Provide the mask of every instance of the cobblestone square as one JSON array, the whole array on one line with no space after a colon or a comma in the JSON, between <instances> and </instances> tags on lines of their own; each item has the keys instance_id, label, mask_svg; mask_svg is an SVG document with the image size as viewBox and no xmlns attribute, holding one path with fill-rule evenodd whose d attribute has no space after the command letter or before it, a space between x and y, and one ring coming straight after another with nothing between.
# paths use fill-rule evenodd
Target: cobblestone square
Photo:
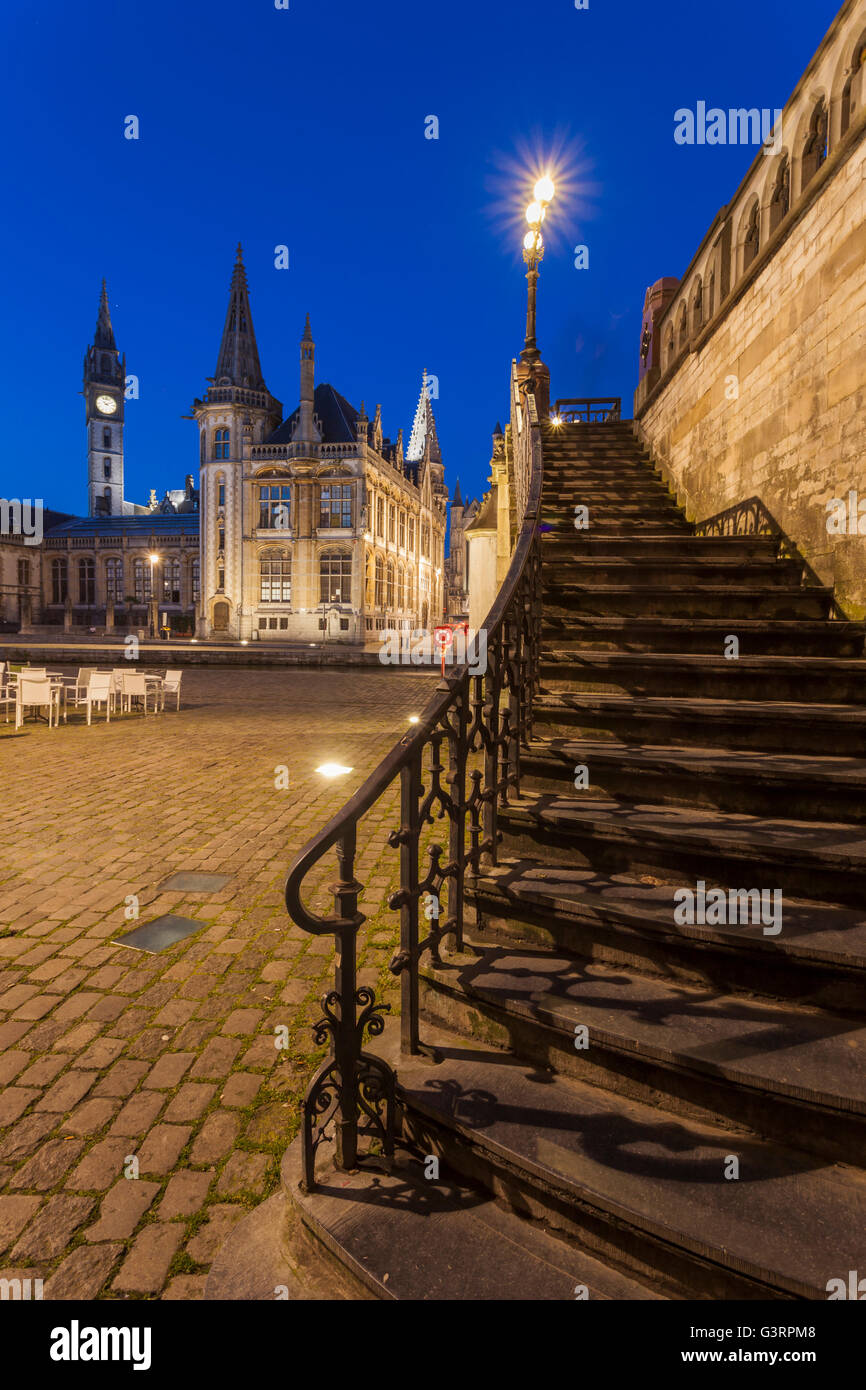
<instances>
[{"instance_id":1,"label":"cobblestone square","mask_svg":"<svg viewBox=\"0 0 866 1390\"><path fill-rule=\"evenodd\" d=\"M315 1058L310 1028L332 976L333 941L308 936L290 923L281 892L292 854L336 811L408 727L435 687L436 677L416 671L185 670L181 711L84 724L80 716L56 729L0 723L0 761L4 794L3 852L0 873L0 1277L42 1278L45 1298L200 1298L210 1264L234 1224L276 1187L280 1155L298 1129L299 1105ZM387 967L397 936L394 915L383 910L396 866L382 829L397 824L397 784L363 824L356 870L365 885L358 979L398 997ZM154 955L116 944L117 938L163 913L192 918L200 927L192 936ZM165 890L162 884L179 871L229 875L218 892ZM335 864L326 856L311 901L327 908ZM329 782L314 770L326 760L350 766L352 773ZM275 1028L288 1028L288 1048L275 1046Z\"/></svg>"}]
</instances>

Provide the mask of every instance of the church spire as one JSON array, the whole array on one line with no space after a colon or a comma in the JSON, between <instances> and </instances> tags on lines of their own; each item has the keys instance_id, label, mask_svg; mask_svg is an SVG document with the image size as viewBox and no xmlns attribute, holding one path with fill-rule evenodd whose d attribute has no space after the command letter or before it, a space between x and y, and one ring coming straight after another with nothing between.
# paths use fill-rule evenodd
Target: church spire
<instances>
[{"instance_id":1,"label":"church spire","mask_svg":"<svg viewBox=\"0 0 866 1390\"><path fill-rule=\"evenodd\" d=\"M106 283L104 277L102 283L99 308L96 329L94 339L94 346L101 349L116 350L116 345L110 315Z\"/></svg>"},{"instance_id":2,"label":"church spire","mask_svg":"<svg viewBox=\"0 0 866 1390\"><path fill-rule=\"evenodd\" d=\"M425 452L429 449L429 457L433 463L441 465L441 455L428 384L427 368L423 371L421 392L415 415L409 447L406 453L406 460L410 462L418 462L425 456Z\"/></svg>"},{"instance_id":3,"label":"church spire","mask_svg":"<svg viewBox=\"0 0 866 1390\"><path fill-rule=\"evenodd\" d=\"M261 390L266 389L262 374L251 314L246 276L242 255L242 249L239 242L231 282L229 302L214 380L217 385L226 379L233 386Z\"/></svg>"}]
</instances>

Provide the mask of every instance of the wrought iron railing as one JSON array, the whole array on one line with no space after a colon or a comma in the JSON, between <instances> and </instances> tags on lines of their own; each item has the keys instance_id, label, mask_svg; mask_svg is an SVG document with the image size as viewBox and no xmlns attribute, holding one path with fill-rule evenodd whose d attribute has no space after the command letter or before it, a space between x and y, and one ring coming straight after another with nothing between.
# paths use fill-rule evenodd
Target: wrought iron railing
<instances>
[{"instance_id":1,"label":"wrought iron railing","mask_svg":"<svg viewBox=\"0 0 866 1390\"><path fill-rule=\"evenodd\" d=\"M511 428L505 446L512 451L512 472L525 499L511 564L495 602L467 654L467 663L443 678L412 732L403 737L345 806L296 856L286 881L285 904L295 923L314 935L333 934L337 943L334 988L322 999L323 1015L313 1031L318 1046L331 1047L308 1087L303 1110L303 1184L310 1191L315 1185L316 1149L333 1135L335 1165L344 1170L390 1157L394 1148L395 1076L383 1059L363 1049L364 1034L381 1035L389 1005L377 1003L373 989L357 984L357 939L364 917L357 905L363 885L354 877L358 822L400 780L400 823L387 840L399 854L399 885L387 905L400 914L400 942L389 967L401 982L401 1051L411 1054L433 1051L420 1040L420 964L426 953L435 963L446 941L457 952L463 948L465 882L496 861L499 810L520 788L521 749L531 737L532 699L538 684L541 592L541 550L537 523L542 485L541 430L534 397L512 365ZM336 851L338 869L332 917L313 916L302 900L306 877L332 848ZM448 846L424 841L425 829L443 818L448 822Z\"/></svg>"},{"instance_id":2,"label":"wrought iron railing","mask_svg":"<svg viewBox=\"0 0 866 1390\"><path fill-rule=\"evenodd\" d=\"M621 417L621 398L563 398L555 402L553 414L564 422L589 423L601 423L609 421L619 421Z\"/></svg>"}]
</instances>

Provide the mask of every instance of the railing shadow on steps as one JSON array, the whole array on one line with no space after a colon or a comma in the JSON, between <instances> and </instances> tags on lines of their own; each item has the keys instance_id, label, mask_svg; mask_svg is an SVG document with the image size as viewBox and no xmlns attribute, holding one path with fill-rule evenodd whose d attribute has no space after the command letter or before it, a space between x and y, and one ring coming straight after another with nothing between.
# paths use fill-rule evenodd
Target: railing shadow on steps
<instances>
[{"instance_id":1,"label":"railing shadow on steps","mask_svg":"<svg viewBox=\"0 0 866 1390\"><path fill-rule=\"evenodd\" d=\"M372 988L357 985L357 938L364 918L357 905L363 887L354 875L358 822L400 778L400 824L387 839L399 853L399 888L388 899L389 908L400 911L400 944L389 967L401 980L401 1053L432 1053L419 1037L419 965L426 952L437 963L446 937L456 953L463 947L465 881L496 862L499 808L520 791L521 750L531 739L532 698L538 688L541 597L541 552L538 521L542 484L542 429L531 384L511 363L511 426L506 441L519 521L511 562L499 593L463 665L443 678L412 731L403 737L332 820L299 851L290 868L284 892L287 909L294 922L310 934L336 937L335 986L322 999L323 1015L313 1030L317 1047L330 1042L330 1051L312 1078L302 1107L303 1188L314 1191L317 1148L333 1134L335 1166L344 1171L365 1165L379 1166L393 1154L395 1137L395 1074L383 1059L363 1049L364 1034L381 1036L389 1005L377 1003ZM338 878L333 885L334 915L313 916L301 900L306 877L332 848L337 852ZM421 864L423 829L446 817L449 846L428 845L426 872ZM436 913L424 912L423 936L419 907L423 899L436 905ZM482 638L486 637L486 670L479 658ZM447 909L439 909L446 889ZM469 772L467 761L480 763Z\"/></svg>"},{"instance_id":2,"label":"railing shadow on steps","mask_svg":"<svg viewBox=\"0 0 866 1390\"><path fill-rule=\"evenodd\" d=\"M800 567L803 578L810 587L824 587L825 583L809 564L793 540L788 536L761 498L754 496L730 506L722 511L695 523L695 534L703 536L738 536L765 535L774 537L778 544L778 554L781 558L794 560ZM834 620L848 621L848 617L837 601L834 593L831 603L831 615Z\"/></svg>"}]
</instances>

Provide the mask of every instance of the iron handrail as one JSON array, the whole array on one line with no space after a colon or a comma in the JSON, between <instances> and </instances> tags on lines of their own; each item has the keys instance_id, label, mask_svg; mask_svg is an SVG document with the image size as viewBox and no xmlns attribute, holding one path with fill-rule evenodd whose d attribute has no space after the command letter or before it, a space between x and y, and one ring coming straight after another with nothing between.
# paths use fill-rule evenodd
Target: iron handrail
<instances>
[{"instance_id":1,"label":"iron handrail","mask_svg":"<svg viewBox=\"0 0 866 1390\"><path fill-rule=\"evenodd\" d=\"M541 431L531 382L521 378L512 362L510 450L525 504L509 569L483 625L486 643L487 670L477 674L470 647L469 660L442 680L421 713L418 726L402 737L342 808L295 855L286 880L285 903L293 922L313 935L334 934L336 942L335 986L322 1000L323 1016L313 1031L318 1046L331 1040L331 1051L312 1079L304 1103L303 1183L309 1189L315 1185L315 1151L333 1122L336 1167L349 1170L360 1162L359 1137L370 1135L388 1156L393 1149L394 1075L380 1057L362 1051L363 1034L381 1035L388 1005L377 1004L372 989L357 986L356 939L365 917L356 904L363 885L354 877L357 824L399 777L401 781L401 826L388 837L392 847L400 849L400 889L389 897L389 906L401 912L401 942L389 968L402 979L401 1042L404 1052L425 1051L418 1032L419 960L428 949L436 960L442 939L453 935L456 950L462 948L464 875L478 870L483 858L496 863L497 809L520 783L520 747L531 735L531 696L537 686L540 589L539 513L542 484ZM307 909L301 895L306 876L331 848L336 848L340 876L333 887L335 914L321 917ZM434 806L450 820L449 857L443 865L440 846L429 849L430 867L422 880L419 870L419 838L424 825L432 823ZM424 893L435 903L436 912L426 939L419 939L419 903ZM471 772L472 792L466 793L466 763L470 752L484 753L484 770ZM439 923L439 893L448 884L448 915ZM424 753L430 747L430 791L422 787ZM439 759L443 742L449 747L449 769Z\"/></svg>"}]
</instances>

